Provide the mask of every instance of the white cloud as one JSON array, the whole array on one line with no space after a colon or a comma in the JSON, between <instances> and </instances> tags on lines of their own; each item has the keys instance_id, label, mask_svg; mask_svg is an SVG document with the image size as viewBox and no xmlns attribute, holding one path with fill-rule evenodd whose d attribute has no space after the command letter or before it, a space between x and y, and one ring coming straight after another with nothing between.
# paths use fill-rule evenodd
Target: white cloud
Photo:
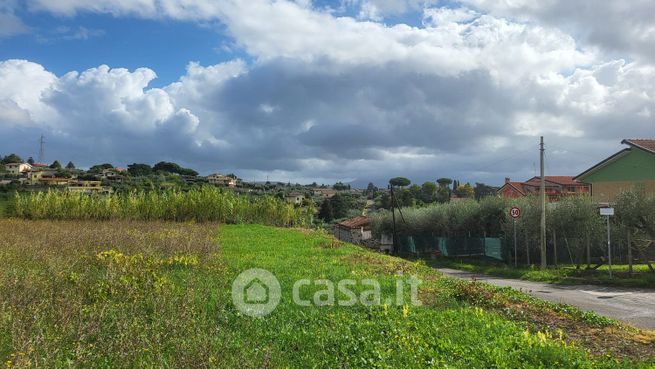
<instances>
[{"instance_id":1,"label":"white cloud","mask_svg":"<svg viewBox=\"0 0 655 369\"><path fill-rule=\"evenodd\" d=\"M423 23L433 26L447 25L451 23L465 23L479 17L480 14L470 9L464 8L458 8L454 9L448 8L426 8L423 13Z\"/></svg>"},{"instance_id":2,"label":"white cloud","mask_svg":"<svg viewBox=\"0 0 655 369\"><path fill-rule=\"evenodd\" d=\"M30 7L69 16L80 12L98 12L145 17L221 21L231 37L254 61L235 60L211 66L190 63L180 80L160 89L148 87L157 74L149 68L130 70L102 66L57 77L34 62L11 60L0 63L0 143L5 145L26 132L14 127L46 129L53 142L76 142L61 153L86 153L95 160L145 161L180 160L204 171L230 170L260 178L268 172L283 179L320 177L324 179L383 178L398 172L430 180L439 175L472 176L485 181L529 173L537 135L545 134L552 150L552 166L561 165L570 175L593 164L593 159L564 155L571 146L600 158L614 149L623 136L652 136L652 113L655 109L655 67L640 58L620 58L580 43L573 35L537 15L557 1L538 3L519 2L491 3L470 0L473 8L423 8L426 2L372 1L354 2L362 9L371 9L366 19L380 19L388 15L422 9L422 26L391 25L342 16L328 9L315 9L308 1L217 1L147 0L135 1L30 0ZM600 142L609 152L599 152Z\"/></svg>"},{"instance_id":3,"label":"white cloud","mask_svg":"<svg viewBox=\"0 0 655 369\"><path fill-rule=\"evenodd\" d=\"M480 10L494 15L511 18L519 21L537 23L557 27L575 36L582 42L597 45L611 52L628 53L632 55L647 58L651 63L655 61L655 23L653 23L653 14L655 14L655 2L648 0L614 1L582 0L553 0L543 1L521 0L460 0L460 2L473 6Z\"/></svg>"},{"instance_id":4,"label":"white cloud","mask_svg":"<svg viewBox=\"0 0 655 369\"><path fill-rule=\"evenodd\" d=\"M14 102L5 104L15 106L15 109L20 109L29 115L29 122L36 121L46 122L56 114L49 106L42 101L43 94L51 87L56 80L56 76L44 69L41 65L24 60L17 60L13 59L0 62L0 101L4 100ZM22 123L29 123L26 119Z\"/></svg>"}]
</instances>

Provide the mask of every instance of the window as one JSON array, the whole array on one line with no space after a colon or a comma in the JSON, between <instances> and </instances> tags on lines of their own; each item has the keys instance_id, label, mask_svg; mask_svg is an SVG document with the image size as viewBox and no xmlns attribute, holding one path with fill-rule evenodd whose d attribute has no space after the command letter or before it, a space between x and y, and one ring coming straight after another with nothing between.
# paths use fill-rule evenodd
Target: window
<instances>
[{"instance_id":1,"label":"window","mask_svg":"<svg viewBox=\"0 0 655 369\"><path fill-rule=\"evenodd\" d=\"M576 192L576 187L574 186L568 186L568 192Z\"/></svg>"}]
</instances>

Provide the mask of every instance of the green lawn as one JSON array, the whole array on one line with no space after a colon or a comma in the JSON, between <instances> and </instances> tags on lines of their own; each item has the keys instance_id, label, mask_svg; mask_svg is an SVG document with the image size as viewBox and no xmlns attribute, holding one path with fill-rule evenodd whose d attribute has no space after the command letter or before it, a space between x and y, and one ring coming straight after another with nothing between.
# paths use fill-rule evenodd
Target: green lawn
<instances>
[{"instance_id":1,"label":"green lawn","mask_svg":"<svg viewBox=\"0 0 655 369\"><path fill-rule=\"evenodd\" d=\"M561 265L557 267L549 267L546 271L541 271L538 266L531 267L521 266L517 268L483 261L461 260L454 258L443 258L435 260L429 260L428 264L434 267L452 268L485 274L525 280L561 284L592 284L625 287L655 288L655 273L650 272L647 265L633 265L633 275L628 275L628 265L612 265L613 277L609 278L608 266L604 265L596 270L585 270L583 265L581 270L576 270L575 265Z\"/></svg>"},{"instance_id":2,"label":"green lawn","mask_svg":"<svg viewBox=\"0 0 655 369\"><path fill-rule=\"evenodd\" d=\"M252 225L221 225L216 237L216 225L185 223L139 222L64 222L0 220L0 253L4 266L0 271L0 357L7 367L32 366L61 367L206 367L235 368L584 368L649 367L649 363L632 363L629 358L644 360L655 353L655 335L615 325L595 316L533 300L519 293L445 278L422 262L414 263L334 242L328 235L317 232ZM419 291L423 306L298 306L292 302L292 285L299 279L377 279L384 297L394 295L397 274L414 275L424 281ZM233 306L230 287L238 273L254 267L267 269L279 279L282 289L281 304L269 315L259 319L245 316ZM300 295L308 298L321 288L310 285ZM363 286L350 289L359 294ZM18 229L31 229L29 236Z\"/></svg>"}]
</instances>

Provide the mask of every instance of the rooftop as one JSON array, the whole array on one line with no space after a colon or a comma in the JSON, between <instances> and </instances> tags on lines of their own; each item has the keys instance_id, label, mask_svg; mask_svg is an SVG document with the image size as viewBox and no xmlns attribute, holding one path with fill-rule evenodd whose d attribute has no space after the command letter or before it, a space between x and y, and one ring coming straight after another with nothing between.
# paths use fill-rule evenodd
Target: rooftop
<instances>
[{"instance_id":1,"label":"rooftop","mask_svg":"<svg viewBox=\"0 0 655 369\"><path fill-rule=\"evenodd\" d=\"M655 154L655 139L625 139L621 142L624 144L628 144L628 145L637 147L643 150L648 151Z\"/></svg>"},{"instance_id":2,"label":"rooftop","mask_svg":"<svg viewBox=\"0 0 655 369\"><path fill-rule=\"evenodd\" d=\"M369 218L366 216L356 216L358 217L351 218L338 223L338 225L344 227L354 229L369 225Z\"/></svg>"}]
</instances>

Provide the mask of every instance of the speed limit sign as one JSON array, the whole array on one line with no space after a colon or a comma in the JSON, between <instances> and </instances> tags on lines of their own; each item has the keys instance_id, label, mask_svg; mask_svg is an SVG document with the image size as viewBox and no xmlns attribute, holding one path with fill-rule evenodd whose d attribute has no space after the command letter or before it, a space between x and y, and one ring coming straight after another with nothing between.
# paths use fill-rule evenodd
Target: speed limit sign
<instances>
[{"instance_id":1,"label":"speed limit sign","mask_svg":"<svg viewBox=\"0 0 655 369\"><path fill-rule=\"evenodd\" d=\"M521 214L521 211L519 207L518 207L515 206L510 208L509 213L510 217L514 218L515 219L519 218Z\"/></svg>"}]
</instances>

